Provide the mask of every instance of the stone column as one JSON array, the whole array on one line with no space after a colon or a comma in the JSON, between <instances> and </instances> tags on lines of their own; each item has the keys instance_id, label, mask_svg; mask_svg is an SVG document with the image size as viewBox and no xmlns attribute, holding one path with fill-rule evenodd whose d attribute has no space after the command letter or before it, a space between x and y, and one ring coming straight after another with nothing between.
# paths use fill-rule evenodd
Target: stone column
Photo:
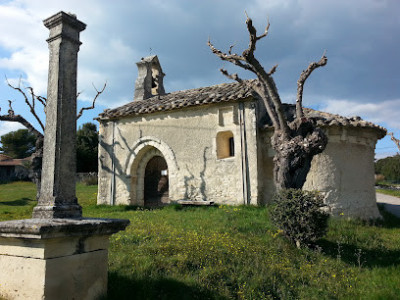
<instances>
[{"instance_id":1,"label":"stone column","mask_svg":"<svg viewBox=\"0 0 400 300\"><path fill-rule=\"evenodd\" d=\"M34 207L33 219L0 222L0 298L37 300L50 299L103 299L107 292L107 262L109 238L112 234L125 229L130 220L82 218L82 212L75 195L75 179L76 94L77 53L79 49L79 32L85 29L86 25L77 20L75 16L60 12L44 21L45 26L50 29L50 36L48 40L50 51L50 61L47 104L46 109L47 118L45 132L41 190L38 206Z\"/></svg>"},{"instance_id":2,"label":"stone column","mask_svg":"<svg viewBox=\"0 0 400 300\"><path fill-rule=\"evenodd\" d=\"M41 188L38 203L33 212L33 218L78 218L82 217L81 207L77 201L75 190L76 164L76 109L77 87L77 56L81 42L79 40L79 33L85 29L86 25L80 21L73 15L61 12L45 20L44 25L51 31L48 41L50 53L46 113L46 124L44 138L44 146Z\"/></svg>"}]
</instances>

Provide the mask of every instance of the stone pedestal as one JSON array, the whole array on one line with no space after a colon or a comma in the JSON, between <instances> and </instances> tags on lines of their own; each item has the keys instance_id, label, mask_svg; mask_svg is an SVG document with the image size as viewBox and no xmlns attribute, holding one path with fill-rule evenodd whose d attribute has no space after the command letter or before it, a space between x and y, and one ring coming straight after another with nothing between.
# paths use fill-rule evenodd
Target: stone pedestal
<instances>
[{"instance_id":1,"label":"stone pedestal","mask_svg":"<svg viewBox=\"0 0 400 300\"><path fill-rule=\"evenodd\" d=\"M44 145L41 188L38 204L33 210L33 219L0 222L0 297L15 299L97 299L106 294L107 290L108 241L110 235L126 228L130 220L92 219L82 218L82 211L76 197L75 188L76 164L76 104L77 56L80 44L79 34L87 26L77 19L75 15L60 12L43 21L45 25L51 32L48 40L50 51L48 89L46 107L46 125L44 135Z\"/></svg>"},{"instance_id":2,"label":"stone pedestal","mask_svg":"<svg viewBox=\"0 0 400 300\"><path fill-rule=\"evenodd\" d=\"M106 295L107 290L108 250L109 236L118 231L125 229L129 222L128 220L92 219L29 219L25 220L0 222L0 297L11 299L96 299Z\"/></svg>"}]
</instances>

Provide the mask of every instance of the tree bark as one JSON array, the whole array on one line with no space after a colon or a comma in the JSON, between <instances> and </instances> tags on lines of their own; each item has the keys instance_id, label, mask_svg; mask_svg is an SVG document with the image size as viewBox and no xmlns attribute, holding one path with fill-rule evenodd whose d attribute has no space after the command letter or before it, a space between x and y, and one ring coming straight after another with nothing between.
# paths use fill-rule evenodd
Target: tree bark
<instances>
[{"instance_id":1,"label":"tree bark","mask_svg":"<svg viewBox=\"0 0 400 300\"><path fill-rule=\"evenodd\" d=\"M36 185L37 189L36 198L39 199L41 184L41 177L43 153L43 146L44 138L43 134L39 131L28 121L20 115L15 115L12 105L12 101L8 100L9 106L8 114L4 115L0 115L0 121L18 122L29 130L28 131L34 134L37 138L35 147L35 151L32 156L31 169L31 174L30 176L32 180ZM43 123L38 116L36 112L35 101L37 100L45 109L47 99L41 96L37 96L34 92L33 88L29 87L27 88L31 95L31 102L20 86L21 81L17 87L10 84L7 79L7 83L9 87L19 92L23 97L27 106L30 108L30 112L38 122L42 130L44 131L44 127ZM107 83L105 83L102 89L98 90L93 84L93 86L97 93L92 102L91 106L82 108L77 115L76 120L81 117L85 110L90 110L95 108L95 103L98 97L104 92Z\"/></svg>"},{"instance_id":2,"label":"tree bark","mask_svg":"<svg viewBox=\"0 0 400 300\"><path fill-rule=\"evenodd\" d=\"M320 61L311 63L306 70L303 71L298 81L298 85L296 109L296 117L294 121L288 122L276 85L271 75L276 71L277 66L275 66L267 73L254 55L257 41L267 36L270 25L269 21L263 34L258 36L250 18L246 15L246 23L249 34L250 40L248 48L243 51L242 55L232 54L232 45L227 54L214 47L209 40L208 45L213 53L223 60L228 61L244 69L252 72L257 76L258 80L250 81L244 81L236 74L230 74L225 70L220 70L224 75L241 83L249 85L263 102L270 117L274 128L274 132L271 138L271 144L276 153L274 159L274 180L277 189L295 188L300 189L304 184L311 165L312 158L317 154L322 152L325 148L327 144L327 138L323 131L316 126L316 121L304 115L302 103L303 89L304 83L314 70L325 65L327 61L325 54L321 57Z\"/></svg>"}]
</instances>

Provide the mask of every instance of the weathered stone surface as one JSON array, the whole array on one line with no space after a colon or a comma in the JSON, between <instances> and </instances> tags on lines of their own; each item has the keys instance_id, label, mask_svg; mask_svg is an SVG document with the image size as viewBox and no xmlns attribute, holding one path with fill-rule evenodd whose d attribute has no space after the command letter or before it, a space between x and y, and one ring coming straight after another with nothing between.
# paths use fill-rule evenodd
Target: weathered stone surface
<instances>
[{"instance_id":1,"label":"weathered stone surface","mask_svg":"<svg viewBox=\"0 0 400 300\"><path fill-rule=\"evenodd\" d=\"M163 78L165 75L162 71L157 55L147 57L143 58L142 57L141 61L136 63L138 68L138 76L135 82L135 87L134 100L141 100L149 98L156 95L161 95L165 94L163 83Z\"/></svg>"},{"instance_id":2,"label":"weathered stone surface","mask_svg":"<svg viewBox=\"0 0 400 300\"><path fill-rule=\"evenodd\" d=\"M41 190L38 206L34 207L33 219L0 222L0 297L12 299L98 299L106 295L107 287L107 255L110 235L126 228L130 220L82 218L81 208L77 202L75 194L75 172L76 90L77 53L79 49L79 33L86 25L77 20L75 16L61 12L44 21L45 25L50 29L49 45L50 49L50 63L48 97L46 111L47 118L44 145L44 155Z\"/></svg>"},{"instance_id":3,"label":"weathered stone surface","mask_svg":"<svg viewBox=\"0 0 400 300\"><path fill-rule=\"evenodd\" d=\"M43 21L45 26L50 30L50 35L48 40L50 53L46 112L46 124L44 138L44 147L42 171L41 190L38 204L34 209L33 218L78 218L82 216L81 208L77 201L75 193L76 153L76 114L77 76L77 54L80 46L79 33L87 26L72 15L61 12Z\"/></svg>"},{"instance_id":4,"label":"weathered stone surface","mask_svg":"<svg viewBox=\"0 0 400 300\"><path fill-rule=\"evenodd\" d=\"M0 222L0 237L15 237L38 238L43 239L70 236L79 236L102 235L110 235L122 230L124 230L129 223L129 220L121 219L99 219L93 218L71 219L56 218L52 219L44 219L39 218L35 219L16 220Z\"/></svg>"},{"instance_id":5,"label":"weathered stone surface","mask_svg":"<svg viewBox=\"0 0 400 300\"><path fill-rule=\"evenodd\" d=\"M38 239L24 238L0 238L0 296L9 299L28 299L32 300L47 299L98 299L106 294L107 286L108 236L94 236L83 239L72 237Z\"/></svg>"},{"instance_id":6,"label":"weathered stone surface","mask_svg":"<svg viewBox=\"0 0 400 300\"><path fill-rule=\"evenodd\" d=\"M107 293L107 268L109 239L110 235L124 229L129 224L129 220L107 219L34 219L0 222L0 296L12 299L97 299Z\"/></svg>"}]
</instances>

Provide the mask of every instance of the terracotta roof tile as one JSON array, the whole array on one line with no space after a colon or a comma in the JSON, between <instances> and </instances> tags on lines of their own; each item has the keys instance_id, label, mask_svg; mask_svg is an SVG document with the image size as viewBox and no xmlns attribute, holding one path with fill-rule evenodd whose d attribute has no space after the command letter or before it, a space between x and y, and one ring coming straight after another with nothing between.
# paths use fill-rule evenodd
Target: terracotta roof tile
<instances>
[{"instance_id":1,"label":"terracotta roof tile","mask_svg":"<svg viewBox=\"0 0 400 300\"><path fill-rule=\"evenodd\" d=\"M162 111L180 109L185 107L205 105L211 103L227 102L250 99L253 94L248 85L234 82L187 90L179 91L159 96L155 96L144 100L135 100L123 106L113 109L107 109L99 115L99 120L117 119L133 115L147 114ZM305 108L304 110L307 116L316 118L318 126L340 126L367 127L376 129L380 139L386 135L386 129L373 123L362 120L360 117L345 117L338 115ZM289 104L284 104L284 109L289 121L293 120L295 113L295 105ZM264 123L267 127L271 124L266 115Z\"/></svg>"},{"instance_id":2,"label":"terracotta roof tile","mask_svg":"<svg viewBox=\"0 0 400 300\"><path fill-rule=\"evenodd\" d=\"M0 166L14 166L23 165L24 163L32 160L32 157L29 157L21 159L14 159L9 156L2 154L0 154Z\"/></svg>"},{"instance_id":3,"label":"terracotta roof tile","mask_svg":"<svg viewBox=\"0 0 400 300\"><path fill-rule=\"evenodd\" d=\"M244 84L235 83L225 83L217 85L181 91L174 92L159 96L155 96L144 100L135 100L118 108L105 110L104 112L99 115L99 119L111 119L124 117L132 115L145 114L168 110L179 109L185 107L202 105L212 103L236 101L246 99L252 96L252 91Z\"/></svg>"}]
</instances>

